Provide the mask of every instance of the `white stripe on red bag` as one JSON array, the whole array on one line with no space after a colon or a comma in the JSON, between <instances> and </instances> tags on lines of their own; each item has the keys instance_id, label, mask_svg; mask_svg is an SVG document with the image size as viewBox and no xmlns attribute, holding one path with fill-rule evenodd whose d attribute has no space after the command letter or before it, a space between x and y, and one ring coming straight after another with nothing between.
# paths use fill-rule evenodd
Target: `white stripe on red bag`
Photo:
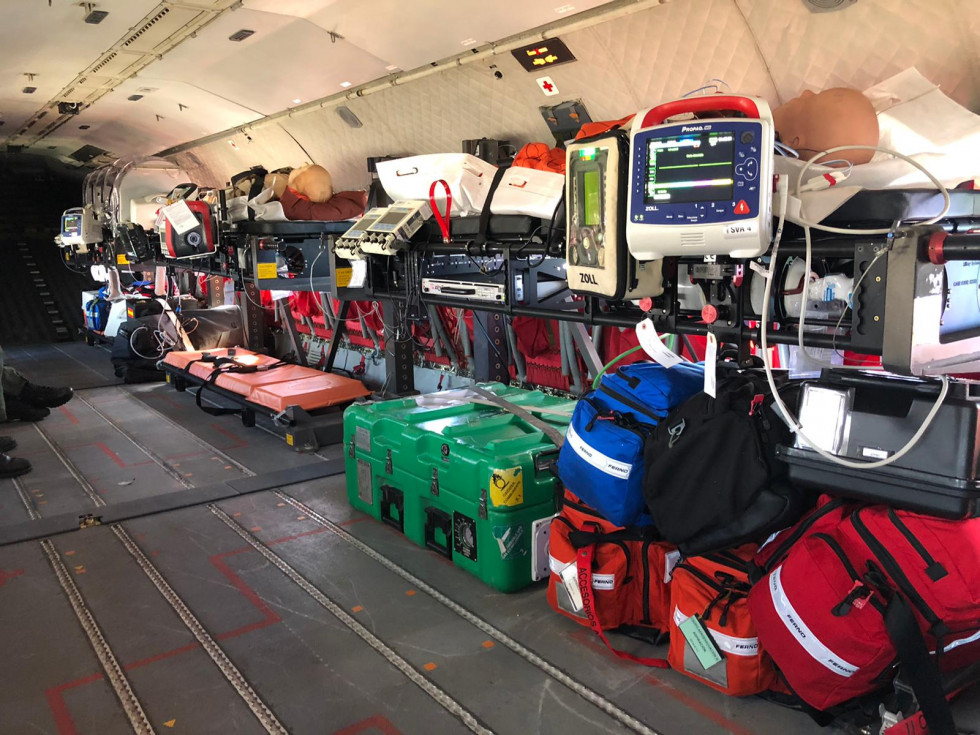
<instances>
[{"instance_id":1,"label":"white stripe on red bag","mask_svg":"<svg viewBox=\"0 0 980 735\"><path fill-rule=\"evenodd\" d=\"M759 643L757 637L745 638L732 636L707 627L708 631L720 649L725 653L746 657L751 657L759 654ZM679 626L691 617L683 613L675 606L673 616L675 624Z\"/></svg>"},{"instance_id":2,"label":"white stripe on red bag","mask_svg":"<svg viewBox=\"0 0 980 735\"><path fill-rule=\"evenodd\" d=\"M593 589L603 591L615 589L615 574L592 574L592 585ZM563 562L549 554L549 562L551 571L555 574L560 576L567 567L575 565L576 562Z\"/></svg>"},{"instance_id":3,"label":"white stripe on red bag","mask_svg":"<svg viewBox=\"0 0 980 735\"><path fill-rule=\"evenodd\" d=\"M803 621L786 596L780 577L782 566L778 566L771 574L768 586L775 609L780 620L799 644L812 658L831 671L848 679L858 671L858 667L851 664L838 656L819 640Z\"/></svg>"}]
</instances>

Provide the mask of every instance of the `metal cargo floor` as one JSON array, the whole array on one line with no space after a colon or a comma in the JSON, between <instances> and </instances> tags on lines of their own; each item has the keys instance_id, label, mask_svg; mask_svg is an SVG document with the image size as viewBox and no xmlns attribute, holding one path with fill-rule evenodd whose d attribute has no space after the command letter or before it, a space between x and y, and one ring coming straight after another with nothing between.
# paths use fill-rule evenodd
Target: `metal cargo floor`
<instances>
[{"instance_id":1,"label":"metal cargo floor","mask_svg":"<svg viewBox=\"0 0 980 735\"><path fill-rule=\"evenodd\" d=\"M80 389L75 399L39 424L7 424L0 431L14 436L36 469L15 481L0 481L0 541L83 516L131 519L0 546L0 648L4 685L0 690L0 733L249 733L272 732L392 735L399 733L662 733L666 735L824 732L804 715L754 698L730 699L674 672L648 669L616 659L587 630L551 612L541 585L511 596L496 593L462 570L348 507L342 474L293 482L339 468L340 446L301 456L259 429L244 429L234 417L209 417L166 385L116 386L105 350L74 343L9 349L5 357L39 382L72 384ZM956 704L962 724L980 725L980 702L975 695Z\"/></svg>"}]
</instances>

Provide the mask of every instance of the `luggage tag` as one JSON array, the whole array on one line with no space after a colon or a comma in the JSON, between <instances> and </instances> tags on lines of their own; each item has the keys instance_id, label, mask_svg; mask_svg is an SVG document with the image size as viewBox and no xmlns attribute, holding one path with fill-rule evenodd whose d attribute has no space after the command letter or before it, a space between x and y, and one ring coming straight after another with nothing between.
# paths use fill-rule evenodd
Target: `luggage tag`
<instances>
[{"instance_id":1,"label":"luggage tag","mask_svg":"<svg viewBox=\"0 0 980 735\"><path fill-rule=\"evenodd\" d=\"M635 330L639 343L648 356L666 368L670 368L682 362L682 358L672 351L662 342L662 338L658 333L651 319L647 317L636 325Z\"/></svg>"},{"instance_id":2,"label":"luggage tag","mask_svg":"<svg viewBox=\"0 0 980 735\"><path fill-rule=\"evenodd\" d=\"M706 671L724 660L724 657L714 640L698 615L693 615L679 625L680 631L701 665Z\"/></svg>"},{"instance_id":3,"label":"luggage tag","mask_svg":"<svg viewBox=\"0 0 980 735\"><path fill-rule=\"evenodd\" d=\"M716 370L718 343L716 336L713 333L709 332L706 339L706 346L704 362L704 384L703 391L713 398L716 398Z\"/></svg>"},{"instance_id":4,"label":"luggage tag","mask_svg":"<svg viewBox=\"0 0 980 735\"><path fill-rule=\"evenodd\" d=\"M181 199L175 203L161 209L161 213L171 224L178 235L182 235L191 230L197 227L201 224L187 204L186 200Z\"/></svg>"},{"instance_id":5,"label":"luggage tag","mask_svg":"<svg viewBox=\"0 0 980 735\"><path fill-rule=\"evenodd\" d=\"M578 579L578 563L572 562L558 574L573 606L575 612L583 611L584 606Z\"/></svg>"}]
</instances>

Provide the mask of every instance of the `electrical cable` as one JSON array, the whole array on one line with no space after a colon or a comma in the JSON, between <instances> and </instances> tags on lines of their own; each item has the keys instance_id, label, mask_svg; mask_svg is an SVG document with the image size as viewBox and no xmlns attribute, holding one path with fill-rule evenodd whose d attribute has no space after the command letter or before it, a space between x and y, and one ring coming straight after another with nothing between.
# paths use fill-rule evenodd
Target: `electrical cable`
<instances>
[{"instance_id":1,"label":"electrical cable","mask_svg":"<svg viewBox=\"0 0 980 735\"><path fill-rule=\"evenodd\" d=\"M615 364L626 357L638 351L644 349L639 345L625 351L613 359L603 366L594 379L592 386L593 390L597 389L602 376Z\"/></svg>"},{"instance_id":2,"label":"electrical cable","mask_svg":"<svg viewBox=\"0 0 980 735\"><path fill-rule=\"evenodd\" d=\"M941 220L949 211L951 204L950 194L946 186L934 175L918 162L906 155L890 149L878 146L860 145L845 145L831 148L819 152L804 165L798 173L796 179L795 193L799 194L802 184L803 176L820 157L845 150L868 150L885 153L905 161L927 176L944 197L944 205L939 215L918 224L925 225L934 224ZM894 228L882 229L853 229L832 227L808 221L801 216L793 219L799 225L835 234L856 235L886 235L892 232Z\"/></svg>"},{"instance_id":3,"label":"electrical cable","mask_svg":"<svg viewBox=\"0 0 980 735\"><path fill-rule=\"evenodd\" d=\"M805 261L804 282L798 331L798 345L803 355L821 364L834 367L840 367L814 356L807 351L803 343L803 336L809 297L809 283L812 261L812 243L811 228L835 234L884 235L888 236L890 241L887 247L877 255L852 288L848 304L838 323L842 323L843 317L850 308L858 287L863 279L883 252L891 247L891 240L900 223L896 222L889 229L852 229L831 227L805 220L802 215L795 221L803 226L805 242ZM839 146L819 152L802 167L796 178L795 195L799 196L803 186L802 182L804 173L821 157L844 150L871 150L891 155L907 162L928 177L936 186L944 198L944 206L939 214L919 224L932 226L946 216L951 205L951 201L948 189L929 171L922 165L910 157L888 148L877 146L854 145L856 146ZM837 327L831 340L835 350ZM856 369L867 369L865 366Z\"/></svg>"},{"instance_id":4,"label":"electrical cable","mask_svg":"<svg viewBox=\"0 0 980 735\"><path fill-rule=\"evenodd\" d=\"M899 451L884 459L870 462L856 461L841 458L821 448L807 436L799 422L783 401L775 381L768 344L768 322L770 302L779 247L784 225L788 200L788 184L781 176L776 189L780 197L779 212L779 220L771 254L770 267L764 275L766 283L763 299L761 321L761 343L763 350L763 363L766 379L781 417L791 431L799 437L820 456L836 464L853 469L873 469L891 464L907 454L918 442L932 424L948 393L949 381L948 376L942 376L942 387L938 397L922 424L908 442Z\"/></svg>"}]
</instances>

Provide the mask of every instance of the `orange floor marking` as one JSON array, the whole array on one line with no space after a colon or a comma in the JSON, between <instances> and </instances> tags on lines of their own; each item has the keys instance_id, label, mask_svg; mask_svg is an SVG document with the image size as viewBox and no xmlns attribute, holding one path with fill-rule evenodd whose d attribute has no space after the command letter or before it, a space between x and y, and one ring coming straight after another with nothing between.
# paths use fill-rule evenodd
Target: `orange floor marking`
<instances>
[{"instance_id":1,"label":"orange floor marking","mask_svg":"<svg viewBox=\"0 0 980 735\"><path fill-rule=\"evenodd\" d=\"M425 664L423 668L427 671L431 671L436 669L437 667L438 666L434 663L430 662Z\"/></svg>"}]
</instances>

